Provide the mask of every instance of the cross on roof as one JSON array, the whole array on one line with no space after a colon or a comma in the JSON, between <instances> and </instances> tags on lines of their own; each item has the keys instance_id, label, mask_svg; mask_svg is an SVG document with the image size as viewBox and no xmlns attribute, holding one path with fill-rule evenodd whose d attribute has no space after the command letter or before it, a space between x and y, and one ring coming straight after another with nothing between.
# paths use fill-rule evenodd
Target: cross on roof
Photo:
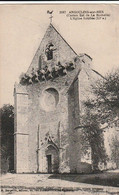
<instances>
[{"instance_id":1,"label":"cross on roof","mask_svg":"<svg viewBox=\"0 0 119 195\"><path fill-rule=\"evenodd\" d=\"M49 20L50 18L50 23L52 23L52 17L53 19L52 13L53 15L53 11L54 10L50 11L48 9L47 14L50 14Z\"/></svg>"}]
</instances>

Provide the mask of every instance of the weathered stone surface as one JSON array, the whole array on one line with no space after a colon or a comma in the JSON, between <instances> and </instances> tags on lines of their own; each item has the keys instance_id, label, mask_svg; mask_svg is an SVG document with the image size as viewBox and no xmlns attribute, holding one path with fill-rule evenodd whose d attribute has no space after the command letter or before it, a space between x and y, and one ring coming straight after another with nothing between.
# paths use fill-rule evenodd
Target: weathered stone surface
<instances>
[{"instance_id":1,"label":"weathered stone surface","mask_svg":"<svg viewBox=\"0 0 119 195\"><path fill-rule=\"evenodd\" d=\"M94 72L91 68L92 59L87 55L78 56L66 42L52 25L50 25L47 30L45 35L37 51L27 72L27 74L31 74L33 69L36 70L43 68L47 65L48 67L53 68L59 62L62 64L72 61L76 67L72 70L68 71L64 76L60 76L54 79L47 80L29 85L16 84L14 93L15 103L15 169L17 173L28 172L57 172L65 173L73 172L71 173L90 172L91 170L91 153L89 147L89 153L86 155L83 154L83 149L81 145L80 134L81 136L81 130L75 128L80 124L80 116L84 111L83 103L87 98L92 96L91 85L99 75ZM46 46L51 43L54 45L53 58L48 61L46 54Z\"/></svg>"}]
</instances>

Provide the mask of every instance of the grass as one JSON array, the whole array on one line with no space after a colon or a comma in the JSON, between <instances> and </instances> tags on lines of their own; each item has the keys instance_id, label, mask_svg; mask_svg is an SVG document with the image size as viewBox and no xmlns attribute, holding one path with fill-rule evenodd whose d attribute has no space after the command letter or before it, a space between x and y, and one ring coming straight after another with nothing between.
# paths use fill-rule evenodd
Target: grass
<instances>
[{"instance_id":1,"label":"grass","mask_svg":"<svg viewBox=\"0 0 119 195\"><path fill-rule=\"evenodd\" d=\"M49 176L49 179L58 179L70 181L82 183L97 185L110 186L115 187L119 187L119 173L115 173L103 172L105 173L93 174L70 174L72 175L66 174L54 174Z\"/></svg>"}]
</instances>

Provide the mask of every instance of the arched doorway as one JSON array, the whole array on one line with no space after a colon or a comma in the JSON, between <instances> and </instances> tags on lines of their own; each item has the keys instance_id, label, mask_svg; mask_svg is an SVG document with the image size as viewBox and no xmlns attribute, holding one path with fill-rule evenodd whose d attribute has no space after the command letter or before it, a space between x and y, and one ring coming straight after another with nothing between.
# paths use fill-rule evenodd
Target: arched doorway
<instances>
[{"instance_id":1,"label":"arched doorway","mask_svg":"<svg viewBox=\"0 0 119 195\"><path fill-rule=\"evenodd\" d=\"M47 161L47 172L50 173L58 173L59 167L59 152L57 147L53 144L54 145L50 144L47 146L47 147L45 152Z\"/></svg>"}]
</instances>

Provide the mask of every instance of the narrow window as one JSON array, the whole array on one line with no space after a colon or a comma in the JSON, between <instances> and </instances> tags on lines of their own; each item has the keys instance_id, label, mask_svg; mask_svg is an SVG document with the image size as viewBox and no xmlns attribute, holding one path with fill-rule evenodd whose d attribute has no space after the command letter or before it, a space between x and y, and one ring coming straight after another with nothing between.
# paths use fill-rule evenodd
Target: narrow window
<instances>
[{"instance_id":1,"label":"narrow window","mask_svg":"<svg viewBox=\"0 0 119 195\"><path fill-rule=\"evenodd\" d=\"M57 49L54 49L54 45L51 43L47 45L46 48L45 52L47 59L48 60L54 59L53 58L53 51Z\"/></svg>"}]
</instances>

